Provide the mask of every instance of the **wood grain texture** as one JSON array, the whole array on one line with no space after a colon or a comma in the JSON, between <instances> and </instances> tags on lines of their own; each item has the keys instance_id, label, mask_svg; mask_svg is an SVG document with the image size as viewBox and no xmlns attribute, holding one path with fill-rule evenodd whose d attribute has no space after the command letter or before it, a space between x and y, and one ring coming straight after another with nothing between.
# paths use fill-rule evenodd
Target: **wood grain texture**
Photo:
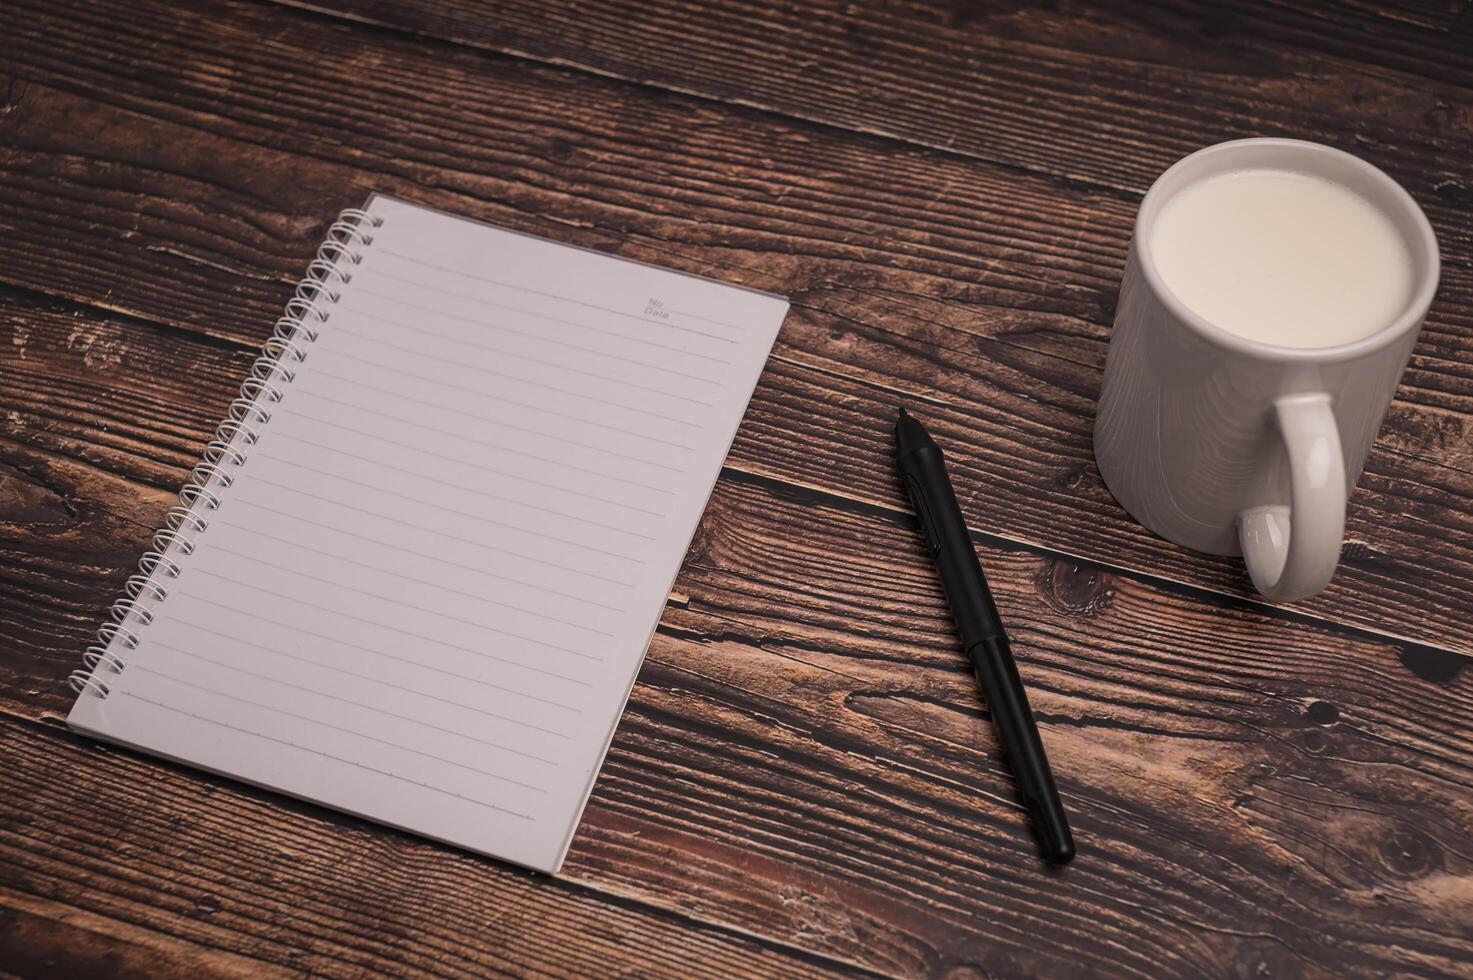
<instances>
[{"instance_id":1,"label":"wood grain texture","mask_svg":"<svg viewBox=\"0 0 1473 980\"><path fill-rule=\"evenodd\" d=\"M1016 129L1037 133L1035 159L926 148L975 108L951 104L907 144L843 131L843 117L814 125L269 5L3 4L0 25L13 82L0 90L0 470L0 971L18 973L629 974L798 976L867 969L903 975L1472 975L1473 779L1469 409L1473 409L1473 237L1463 199L1433 188L1429 210L1448 250L1447 282L1354 503L1347 564L1333 592L1291 611L1248 599L1235 566L1165 547L1122 517L1093 472L1088 435L1133 192L1157 156L1192 134L1179 117L1139 122L1109 155L1062 138L1047 73L1017 91ZM555 238L793 294L796 302L686 564L564 871L556 883L282 798L69 737L56 724L71 700L62 682L198 453L331 216L375 188ZM957 479L1082 843L1079 863L1051 876L1037 862L934 579L891 475L888 427L897 397L916 403L958 460ZM1365 85L1384 161L1463 166L1426 118L1390 112L1432 94L1461 112L1459 72L1436 67L1462 23L1442 9L1378 14L1351 7L1318 37L1319 16L1287 10L1280 44ZM960 16L946 32L1054 31L1048 48L1102 60L1123 35L1141 43L1175 16L1142 5L1094 39L1087 11ZM1187 79L1203 106L1248 51L1198 44L1137 79L1151 101ZM934 45L940 69L969 43L926 33L927 6L854 7L861 33L887 17L897 43ZM1344 110L1290 87L1253 102L1256 119L1320 118L1339 142L1356 138ZM591 10L568 50L531 53L600 70L601 12ZM988 50L1010 70L1041 57L1036 40ZM714 54L754 46L740 24L697 47ZM680 23L677 7L627 16ZM480 14L446 6L456 26Z\"/></svg>"},{"instance_id":2,"label":"wood grain texture","mask_svg":"<svg viewBox=\"0 0 1473 980\"><path fill-rule=\"evenodd\" d=\"M892 974L937 974L968 968L995 974L1055 975L1081 967L1121 976L1202 976L1228 964L1282 974L1458 973L1473 952L1461 923L1473 904L1473 858L1461 838L1473 810L1473 675L1458 656L1272 615L1245 604L1214 605L1148 577L1083 565L984 535L978 544L1009 625L1084 852L1078 864L1053 877L1038 863L912 521L897 505L881 507L728 469L711 502L668 610L564 871L570 882L774 944ZM169 501L154 485L177 485L209 434L209 405L243 370L246 348L230 351L197 334L10 293L5 306L27 340L0 352L0 391L47 393L9 402L15 440L6 450L26 499L67 501L98 574L45 574L54 547L33 540L56 519L38 504L8 523L1 576L30 586L12 599L16 629L0 662L0 710L33 742L70 703L62 679L105 603ZM88 759L56 765L52 747L20 749L24 780L3 796L37 801L41 776L66 772L61 786L14 818L52 842L116 811L132 842L114 864L163 848L160 866L247 918L210 948L298 967L306 934L288 935L259 889L282 872L282 839L319 858L277 882L331 942L310 968L336 974L401 962L422 970L445 970L442 933L417 934L438 903L500 902L513 871L308 807L69 739ZM149 899L105 879L101 864L84 880L104 894L66 893L90 915L144 924L193 944L204 941L173 890ZM455 884L380 910L343 897L383 894L384 861L347 858L365 843L414 853L423 877ZM116 430L106 408L151 377L177 379L160 389L148 423ZM375 915L397 924L398 946L341 951ZM528 955L573 973L581 964L542 944ZM64 871L52 867L29 890L50 900ZM105 372L88 369L99 349L118 356ZM454 969L493 954L471 944ZM1061 932L1047 949L1031 940L1049 927ZM26 868L21 856L23 842L0 859ZM98 781L118 784L90 805ZM186 839L168 840L181 812Z\"/></svg>"},{"instance_id":3,"label":"wood grain texture","mask_svg":"<svg viewBox=\"0 0 1473 980\"><path fill-rule=\"evenodd\" d=\"M628 0L587 4L569 0L280 0L293 5L461 44L595 71L655 87L746 105L1117 191L1140 194L1167 163L1202 145L1247 135L1294 135L1337 144L1397 170L1422 200L1473 204L1464 154L1473 120L1472 14L1467 4L1356 4L1217 2L1150 3L1136 0L1039 4L969 0L862 3L828 0L775 4L752 0L687 0L657 4Z\"/></svg>"},{"instance_id":4,"label":"wood grain texture","mask_svg":"<svg viewBox=\"0 0 1473 980\"><path fill-rule=\"evenodd\" d=\"M139 976L240 975L245 965L251 975L626 976L652 975L729 976L737 972L786 978L832 975L805 955L574 885L511 869L399 834L87 742L53 727L0 717L8 764L0 777L0 856L18 903L0 891L0 917L27 931L21 952L33 950L37 938L55 952L37 967L113 976L136 964ZM133 933L166 933L175 962L118 949ZM85 913L64 923L35 909L53 898ZM37 819L48 811L69 819Z\"/></svg>"},{"instance_id":5,"label":"wood grain texture","mask_svg":"<svg viewBox=\"0 0 1473 980\"><path fill-rule=\"evenodd\" d=\"M990 533L1243 598L1251 594L1238 561L1193 555L1155 538L1123 514L1098 479L1090 443L1092 416L1133 203L1118 196L853 136L825 135L756 115L650 96L630 87L452 49L428 52L417 44L303 16L259 45L279 14L268 8L227 8L196 16L135 5L124 30L94 7L61 16L50 3L21 17L12 58L29 74L5 179L4 219L20 233L0 246L12 282L224 337L258 339L331 213L379 188L521 229L789 294L796 307L732 458L739 468L877 503L888 498L889 473L856 460L885 445L896 400L920 405L961 462L956 474L969 521ZM1350 509L1348 552L1332 588L1297 607L1324 619L1473 652L1473 501L1470 496L1473 389L1473 243L1464 211L1431 207L1447 257L1443 289Z\"/></svg>"},{"instance_id":6,"label":"wood grain texture","mask_svg":"<svg viewBox=\"0 0 1473 980\"><path fill-rule=\"evenodd\" d=\"M5 939L3 964L6 976L70 976L105 975L115 978L193 977L278 978L296 976L294 971L214 948L183 942L148 927L79 910L74 905L41 898L31 892L7 888L0 892L0 933ZM214 902L202 901L202 912L211 908ZM13 739L4 739L8 748Z\"/></svg>"}]
</instances>

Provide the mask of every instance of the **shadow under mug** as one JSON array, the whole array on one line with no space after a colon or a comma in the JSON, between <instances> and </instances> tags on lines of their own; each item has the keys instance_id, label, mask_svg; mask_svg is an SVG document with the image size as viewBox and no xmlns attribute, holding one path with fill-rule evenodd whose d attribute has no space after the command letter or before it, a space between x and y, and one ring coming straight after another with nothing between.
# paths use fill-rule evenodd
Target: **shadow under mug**
<instances>
[{"instance_id":1,"label":"shadow under mug","mask_svg":"<svg viewBox=\"0 0 1473 980\"><path fill-rule=\"evenodd\" d=\"M1348 491L1358 478L1413 347L1439 280L1439 254L1430 224L1411 196L1382 171L1345 152L1315 143L1285 139L1247 139L1210 146L1181 159L1155 181L1140 205L1120 293L1094 432L1096 462L1111 493L1136 520L1164 538L1205 553L1242 556L1255 587L1270 600L1291 601L1319 593L1332 579L1341 551ZM1151 255L1152 228L1166 202L1186 186L1224 172L1263 168L1297 171L1338 183L1381 209L1402 235L1413 262L1413 288L1402 312L1370 336L1334 347L1300 348L1259 343L1217 327L1184 305L1165 285Z\"/></svg>"}]
</instances>

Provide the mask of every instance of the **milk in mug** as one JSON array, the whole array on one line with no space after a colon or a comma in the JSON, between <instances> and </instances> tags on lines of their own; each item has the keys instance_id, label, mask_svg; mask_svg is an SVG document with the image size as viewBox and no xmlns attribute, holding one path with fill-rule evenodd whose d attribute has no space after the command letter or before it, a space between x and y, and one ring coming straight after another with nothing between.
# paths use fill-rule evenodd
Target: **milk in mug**
<instances>
[{"instance_id":1,"label":"milk in mug","mask_svg":"<svg viewBox=\"0 0 1473 980\"><path fill-rule=\"evenodd\" d=\"M1391 324L1410 300L1414 285L1414 263L1406 242L1388 215L1365 198L1332 180L1286 169L1255 168L1221 173L1184 187L1164 204L1151 232L1151 253L1166 287L1185 305L1211 324L1251 340L1285 347L1322 348L1358 341Z\"/></svg>"}]
</instances>

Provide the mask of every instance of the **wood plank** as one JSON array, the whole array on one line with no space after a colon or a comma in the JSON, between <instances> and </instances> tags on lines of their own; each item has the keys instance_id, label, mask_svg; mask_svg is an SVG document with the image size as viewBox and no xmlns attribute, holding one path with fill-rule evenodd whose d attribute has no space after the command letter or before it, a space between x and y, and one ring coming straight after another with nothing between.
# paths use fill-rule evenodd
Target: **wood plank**
<instances>
[{"instance_id":1,"label":"wood plank","mask_svg":"<svg viewBox=\"0 0 1473 980\"><path fill-rule=\"evenodd\" d=\"M572 884L524 872L127 753L95 746L52 727L0 716L0 737L8 762L0 777L0 854L9 887L0 891L0 917L17 925L0 946L6 962L22 966L39 944L49 962L112 975L135 963L143 976L168 976L172 956L179 976L220 975L245 960L251 975L560 976L638 975L815 977L837 975L811 957ZM151 934L149 954L122 955L98 931Z\"/></svg>"},{"instance_id":2,"label":"wood plank","mask_svg":"<svg viewBox=\"0 0 1473 980\"><path fill-rule=\"evenodd\" d=\"M1054 975L1083 968L1118 976L1203 976L1231 963L1276 974L1468 973L1473 941L1462 927L1473 904L1473 857L1461 843L1473 802L1473 675L1461 657L1228 603L982 536L980 544L1082 843L1079 863L1053 876L1037 862L912 520L898 510L727 470L676 585L685 607L668 610L565 869L576 885L711 924L721 937L752 934L886 972ZM489 947L453 945L489 907L520 908L541 894L518 872L235 785L36 730L70 704L62 681L107 597L96 594L128 571L139 546L111 529L154 524L165 506L140 458L155 459L178 480L209 432L195 417L235 366L212 361L213 342L189 332L7 296L5 307L27 328L25 385L10 353L0 372L0 389L19 422L5 455L70 510L31 506L4 523L0 575L12 583L0 632L0 713L20 718L7 732L9 814L0 817L0 860L23 869L36 894L276 964L314 932L312 969L381 968L391 954L422 970L485 966ZM135 377L170 377L145 424L123 432L87 411L119 397ZM89 543L97 577L37 576L31 564L64 529ZM85 371L87 353L101 344L128 352L109 372ZM234 919L190 914L198 894L214 895ZM16 391L72 390L11 408ZM127 860L83 859L110 839ZM155 901L140 884L158 874L167 883Z\"/></svg>"},{"instance_id":3,"label":"wood plank","mask_svg":"<svg viewBox=\"0 0 1473 980\"><path fill-rule=\"evenodd\" d=\"M741 469L892 508L898 500L884 452L895 402L919 404L958 460L958 483L972 525L986 532L1237 597L1251 594L1238 562L1189 554L1155 538L1121 513L1097 477L1090 444L1093 408L1131 209L1128 202L996 168L776 122L766 118L453 50L427 53L408 43L304 16L258 45L273 20L254 8L183 12L131 5L125 26L90 7L63 18L50 6L21 16L12 57L34 81L19 96L4 157L0 278L239 342L259 342L333 211L379 188L532 232L788 293L796 306L731 458ZM1449 257L1443 290L1351 506L1347 557L1333 587L1298 610L1465 652L1473 651L1473 425L1473 241L1463 212L1432 207Z\"/></svg>"},{"instance_id":4,"label":"wood plank","mask_svg":"<svg viewBox=\"0 0 1473 980\"><path fill-rule=\"evenodd\" d=\"M219 950L195 946L170 935L166 937L149 928L77 910L74 906L41 898L9 888L0 888L0 935L3 939L3 963L6 976L108 976L117 980L203 977L264 978L297 976L296 972Z\"/></svg>"},{"instance_id":5,"label":"wood plank","mask_svg":"<svg viewBox=\"0 0 1473 980\"><path fill-rule=\"evenodd\" d=\"M1138 194L1166 164L1199 146L1248 135L1293 135L1324 141L1363 154L1407 180L1420 199L1473 204L1464 162L1473 115L1473 13L1461 2L1422 11L1326 2L1091 2L1045 5L920 2L857 4L834 0L774 5L754 0L580 3L575 0L284 0L293 5L469 46L581 68L671 90L744 105Z\"/></svg>"}]
</instances>

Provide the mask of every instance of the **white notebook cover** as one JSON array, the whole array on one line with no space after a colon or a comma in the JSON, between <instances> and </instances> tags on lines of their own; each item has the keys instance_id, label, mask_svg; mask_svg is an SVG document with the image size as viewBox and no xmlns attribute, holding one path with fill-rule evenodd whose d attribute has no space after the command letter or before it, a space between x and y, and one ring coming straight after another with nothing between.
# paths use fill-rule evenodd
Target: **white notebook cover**
<instances>
[{"instance_id":1,"label":"white notebook cover","mask_svg":"<svg viewBox=\"0 0 1473 980\"><path fill-rule=\"evenodd\" d=\"M542 871L559 869L695 528L788 307L781 298L515 233L385 196L341 217L169 521L72 682L81 690L67 721L79 731Z\"/></svg>"}]
</instances>

